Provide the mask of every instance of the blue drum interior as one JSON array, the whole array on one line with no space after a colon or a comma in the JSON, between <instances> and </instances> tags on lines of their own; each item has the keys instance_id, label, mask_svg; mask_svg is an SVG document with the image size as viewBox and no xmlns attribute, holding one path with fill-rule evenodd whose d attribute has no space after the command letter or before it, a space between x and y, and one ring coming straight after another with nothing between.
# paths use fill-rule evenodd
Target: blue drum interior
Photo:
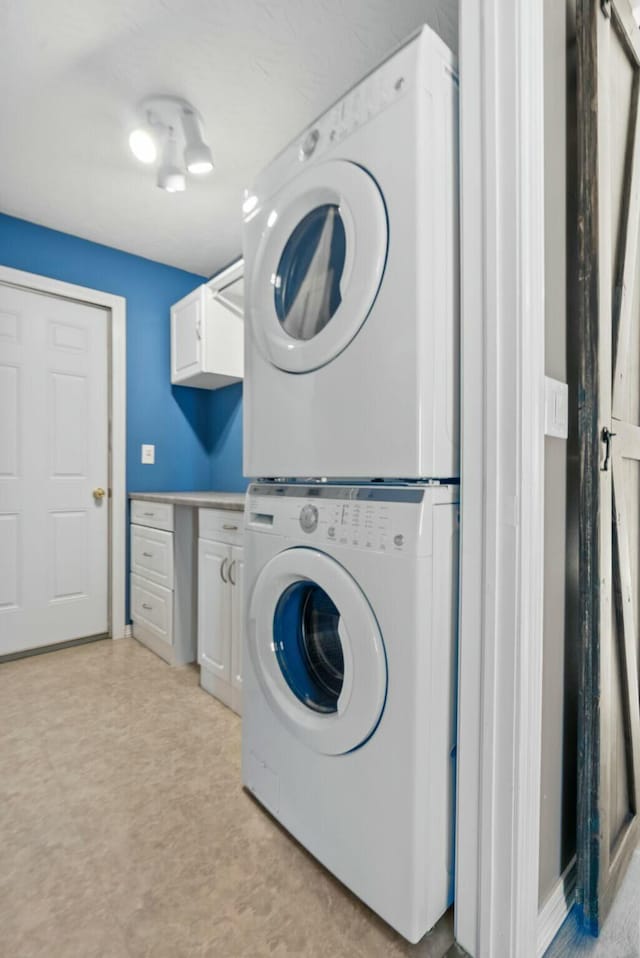
<instances>
[{"instance_id":1,"label":"blue drum interior","mask_svg":"<svg viewBox=\"0 0 640 958\"><path fill-rule=\"evenodd\" d=\"M314 711L324 713L336 713L344 678L344 657L339 631L340 614L332 600L320 586L307 580L293 583L280 597L274 615L273 629L274 649L281 671L291 691L301 702Z\"/></svg>"}]
</instances>

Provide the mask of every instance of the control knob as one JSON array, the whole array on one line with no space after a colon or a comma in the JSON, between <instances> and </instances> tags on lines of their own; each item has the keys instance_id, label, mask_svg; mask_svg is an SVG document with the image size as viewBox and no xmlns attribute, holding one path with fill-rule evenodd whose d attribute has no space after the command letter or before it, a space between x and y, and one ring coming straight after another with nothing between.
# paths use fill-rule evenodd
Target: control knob
<instances>
[{"instance_id":1,"label":"control knob","mask_svg":"<svg viewBox=\"0 0 640 958\"><path fill-rule=\"evenodd\" d=\"M301 527L304 532L309 533L313 532L317 528L318 522L318 510L316 506L307 503L301 510L299 517L299 522Z\"/></svg>"},{"instance_id":2,"label":"control knob","mask_svg":"<svg viewBox=\"0 0 640 958\"><path fill-rule=\"evenodd\" d=\"M307 135L301 145L299 151L299 160L304 161L310 158L313 154L320 138L320 134L318 129L314 128Z\"/></svg>"}]
</instances>

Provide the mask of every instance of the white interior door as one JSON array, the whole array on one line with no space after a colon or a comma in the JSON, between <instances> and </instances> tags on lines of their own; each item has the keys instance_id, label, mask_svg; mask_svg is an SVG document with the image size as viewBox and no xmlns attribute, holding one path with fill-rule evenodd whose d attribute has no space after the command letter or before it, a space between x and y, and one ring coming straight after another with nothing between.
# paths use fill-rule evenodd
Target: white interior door
<instances>
[{"instance_id":1,"label":"white interior door","mask_svg":"<svg viewBox=\"0 0 640 958\"><path fill-rule=\"evenodd\" d=\"M94 496L108 487L108 310L0 284L0 655L104 633L109 631L108 608L109 499Z\"/></svg>"}]
</instances>

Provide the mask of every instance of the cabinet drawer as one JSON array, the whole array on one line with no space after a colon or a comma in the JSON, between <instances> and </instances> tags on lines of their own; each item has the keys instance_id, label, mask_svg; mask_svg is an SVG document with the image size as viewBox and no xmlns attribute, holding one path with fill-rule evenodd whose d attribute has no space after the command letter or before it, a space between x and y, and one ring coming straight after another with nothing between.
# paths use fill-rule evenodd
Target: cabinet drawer
<instances>
[{"instance_id":1,"label":"cabinet drawer","mask_svg":"<svg viewBox=\"0 0 640 958\"><path fill-rule=\"evenodd\" d=\"M174 566L173 533L131 524L131 571L169 589L173 589L174 579Z\"/></svg>"},{"instance_id":2,"label":"cabinet drawer","mask_svg":"<svg viewBox=\"0 0 640 958\"><path fill-rule=\"evenodd\" d=\"M199 535L200 539L219 541L234 545L243 543L244 513L241 511L236 511L199 508Z\"/></svg>"},{"instance_id":3,"label":"cabinet drawer","mask_svg":"<svg viewBox=\"0 0 640 958\"><path fill-rule=\"evenodd\" d=\"M131 614L134 625L134 636L136 632L136 625L139 624L169 646L173 643L173 592L147 579L133 573L131 573Z\"/></svg>"},{"instance_id":4,"label":"cabinet drawer","mask_svg":"<svg viewBox=\"0 0 640 958\"><path fill-rule=\"evenodd\" d=\"M173 505L169 503L153 502L133 499L131 502L131 521L136 524L158 529L166 530L170 532L174 530L174 524Z\"/></svg>"}]
</instances>

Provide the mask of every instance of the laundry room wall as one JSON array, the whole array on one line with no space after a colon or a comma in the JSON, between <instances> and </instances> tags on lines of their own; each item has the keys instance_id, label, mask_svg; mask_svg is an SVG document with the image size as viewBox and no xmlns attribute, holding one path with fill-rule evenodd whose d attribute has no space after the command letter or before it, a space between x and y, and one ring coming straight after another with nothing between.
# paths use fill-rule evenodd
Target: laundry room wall
<instances>
[{"instance_id":1,"label":"laundry room wall","mask_svg":"<svg viewBox=\"0 0 640 958\"><path fill-rule=\"evenodd\" d=\"M575 235L571 189L577 178L572 173L575 161L575 0L545 0L545 154L545 374L569 384L570 406L570 441L545 438L545 513L543 699L539 900L541 907L550 896L574 856L576 847L577 693L577 530L572 511L567 509L576 499L577 477L576 465L577 429L574 357L575 330L571 327L575 312L572 297L573 255L572 240Z\"/></svg>"},{"instance_id":2,"label":"laundry room wall","mask_svg":"<svg viewBox=\"0 0 640 958\"><path fill-rule=\"evenodd\" d=\"M215 489L233 491L244 491L250 481L243 476L242 465L243 419L243 388L241 382L221 389L212 391L209 400L209 420L208 443L210 451L210 486Z\"/></svg>"}]
</instances>

